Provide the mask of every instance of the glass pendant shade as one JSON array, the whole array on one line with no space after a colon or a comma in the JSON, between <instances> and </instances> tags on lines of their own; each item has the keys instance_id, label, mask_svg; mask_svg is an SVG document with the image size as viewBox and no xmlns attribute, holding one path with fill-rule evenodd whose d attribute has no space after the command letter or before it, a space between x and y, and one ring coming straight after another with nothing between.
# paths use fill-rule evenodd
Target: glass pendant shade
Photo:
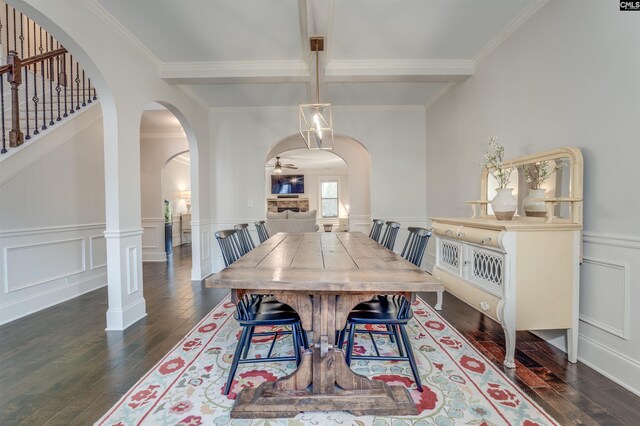
<instances>
[{"instance_id":1,"label":"glass pendant shade","mask_svg":"<svg viewBox=\"0 0 640 426\"><path fill-rule=\"evenodd\" d=\"M308 149L321 149L330 150L334 148L331 103L316 104L299 104L299 131Z\"/></svg>"}]
</instances>

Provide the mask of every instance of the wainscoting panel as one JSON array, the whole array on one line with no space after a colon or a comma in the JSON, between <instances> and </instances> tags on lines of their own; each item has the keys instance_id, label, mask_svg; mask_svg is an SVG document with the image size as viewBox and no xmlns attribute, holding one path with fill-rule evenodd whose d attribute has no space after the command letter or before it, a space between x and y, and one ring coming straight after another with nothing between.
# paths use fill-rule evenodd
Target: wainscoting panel
<instances>
[{"instance_id":1,"label":"wainscoting panel","mask_svg":"<svg viewBox=\"0 0 640 426\"><path fill-rule=\"evenodd\" d=\"M102 234L98 236L90 236L90 254L89 259L90 265L90 269L93 270L107 266L106 240Z\"/></svg>"},{"instance_id":2,"label":"wainscoting panel","mask_svg":"<svg viewBox=\"0 0 640 426\"><path fill-rule=\"evenodd\" d=\"M5 279L5 293L10 293L58 279L81 273L86 270L85 261L84 238L75 238L73 239L23 245L4 248Z\"/></svg>"},{"instance_id":3,"label":"wainscoting panel","mask_svg":"<svg viewBox=\"0 0 640 426\"><path fill-rule=\"evenodd\" d=\"M165 229L164 222L164 218L142 218L142 227L143 231L142 238L142 262L162 262L166 261L166 255L164 243L164 233Z\"/></svg>"},{"instance_id":4,"label":"wainscoting panel","mask_svg":"<svg viewBox=\"0 0 640 426\"><path fill-rule=\"evenodd\" d=\"M126 252L127 260L126 264L127 270L127 290L129 295L130 295L138 291L139 287L138 259L138 249L136 246L126 247Z\"/></svg>"},{"instance_id":5,"label":"wainscoting panel","mask_svg":"<svg viewBox=\"0 0 640 426\"><path fill-rule=\"evenodd\" d=\"M609 261L584 258L582 269L580 308L580 320L622 338L628 338L629 326L628 322L629 314L629 283L627 277L627 266Z\"/></svg>"},{"instance_id":6,"label":"wainscoting panel","mask_svg":"<svg viewBox=\"0 0 640 426\"><path fill-rule=\"evenodd\" d=\"M105 229L105 224L82 224L76 225L14 230L0 232L0 311L0 325L73 298L106 285L106 244L102 234Z\"/></svg>"}]
</instances>

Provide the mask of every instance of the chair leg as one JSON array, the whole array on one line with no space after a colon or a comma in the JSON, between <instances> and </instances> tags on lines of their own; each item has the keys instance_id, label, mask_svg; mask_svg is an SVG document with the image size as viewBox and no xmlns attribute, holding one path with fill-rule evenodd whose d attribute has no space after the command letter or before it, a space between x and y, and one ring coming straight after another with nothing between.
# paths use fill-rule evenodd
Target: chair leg
<instances>
[{"instance_id":1,"label":"chair leg","mask_svg":"<svg viewBox=\"0 0 640 426\"><path fill-rule=\"evenodd\" d=\"M228 395L233 381L233 378L236 372L239 360L243 350L244 343L248 333L247 327L243 327L242 333L239 340L236 348L227 380L223 394L224 395Z\"/></svg>"},{"instance_id":2,"label":"chair leg","mask_svg":"<svg viewBox=\"0 0 640 426\"><path fill-rule=\"evenodd\" d=\"M299 365L301 361L300 348L300 343L298 339L299 337L299 330L298 328L299 324L292 324L291 327L292 328L291 333L296 363L297 367Z\"/></svg>"},{"instance_id":3,"label":"chair leg","mask_svg":"<svg viewBox=\"0 0 640 426\"><path fill-rule=\"evenodd\" d=\"M419 374L412 349L410 341L407 334L406 329L404 324L400 324L399 326L402 337L409 362L413 373L417 388L422 393L422 386Z\"/></svg>"},{"instance_id":4,"label":"chair leg","mask_svg":"<svg viewBox=\"0 0 640 426\"><path fill-rule=\"evenodd\" d=\"M404 357L404 353L398 330L399 326L397 324L391 326L393 333L394 334L398 350L401 357Z\"/></svg>"},{"instance_id":5,"label":"chair leg","mask_svg":"<svg viewBox=\"0 0 640 426\"><path fill-rule=\"evenodd\" d=\"M338 339L337 346L339 349L342 349L344 345L345 335L348 329L349 329L349 325L346 325L339 333Z\"/></svg>"},{"instance_id":6,"label":"chair leg","mask_svg":"<svg viewBox=\"0 0 640 426\"><path fill-rule=\"evenodd\" d=\"M353 349L355 336L356 326L355 324L350 324L349 333L347 344L346 355L346 363L349 367L351 364L352 351Z\"/></svg>"},{"instance_id":7,"label":"chair leg","mask_svg":"<svg viewBox=\"0 0 640 426\"><path fill-rule=\"evenodd\" d=\"M242 359L246 359L247 358L250 347L251 341L252 340L255 329L255 327L250 325L249 330L247 337L247 341L244 345L244 350L242 355Z\"/></svg>"},{"instance_id":8,"label":"chair leg","mask_svg":"<svg viewBox=\"0 0 640 426\"><path fill-rule=\"evenodd\" d=\"M304 349L309 349L308 337L306 331L300 326L299 325L300 334L302 339L302 343L304 347Z\"/></svg>"},{"instance_id":9,"label":"chair leg","mask_svg":"<svg viewBox=\"0 0 640 426\"><path fill-rule=\"evenodd\" d=\"M393 335L389 335L391 343L395 343L394 338L394 336L397 340L397 336L394 330L392 325L388 324L386 326L387 331L391 333L391 332L395 333Z\"/></svg>"}]
</instances>

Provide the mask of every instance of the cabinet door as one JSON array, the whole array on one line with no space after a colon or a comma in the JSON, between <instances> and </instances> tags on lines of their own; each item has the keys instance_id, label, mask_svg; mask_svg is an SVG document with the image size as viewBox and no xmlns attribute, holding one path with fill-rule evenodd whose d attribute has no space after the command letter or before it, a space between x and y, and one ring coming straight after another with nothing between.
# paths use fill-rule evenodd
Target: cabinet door
<instances>
[{"instance_id":1,"label":"cabinet door","mask_svg":"<svg viewBox=\"0 0 640 426\"><path fill-rule=\"evenodd\" d=\"M462 244L445 238L438 238L438 265L458 276L461 276L462 270Z\"/></svg>"},{"instance_id":2,"label":"cabinet door","mask_svg":"<svg viewBox=\"0 0 640 426\"><path fill-rule=\"evenodd\" d=\"M465 245L466 251L465 256L463 276L470 281L482 288L498 296L503 296L504 292L504 257L503 253L491 250L484 249L473 245Z\"/></svg>"}]
</instances>

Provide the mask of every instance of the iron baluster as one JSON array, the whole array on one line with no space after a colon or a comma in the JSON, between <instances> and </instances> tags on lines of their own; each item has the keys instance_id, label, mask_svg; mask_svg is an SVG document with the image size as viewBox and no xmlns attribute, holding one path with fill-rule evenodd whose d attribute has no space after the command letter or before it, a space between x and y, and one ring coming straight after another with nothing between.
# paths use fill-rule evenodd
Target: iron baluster
<instances>
[{"instance_id":1,"label":"iron baluster","mask_svg":"<svg viewBox=\"0 0 640 426\"><path fill-rule=\"evenodd\" d=\"M24 21L24 17L21 11L20 16L20 35L19 37L20 41L21 53L21 57L24 58L24 33L23 29Z\"/></svg>"},{"instance_id":2,"label":"iron baluster","mask_svg":"<svg viewBox=\"0 0 640 426\"><path fill-rule=\"evenodd\" d=\"M37 65L38 64L34 63L33 76L33 83L34 95L32 99L34 106L34 114L35 122L33 135L39 134L38 123L38 102L39 104L37 81ZM37 51L37 36L36 25L34 21L33 33L34 49L34 55Z\"/></svg>"},{"instance_id":3,"label":"iron baluster","mask_svg":"<svg viewBox=\"0 0 640 426\"><path fill-rule=\"evenodd\" d=\"M53 75L53 58L49 58L49 87L50 91L49 95L50 105L50 119L49 126L50 126L54 125L53 116L53 79L52 81Z\"/></svg>"},{"instance_id":4,"label":"iron baluster","mask_svg":"<svg viewBox=\"0 0 640 426\"><path fill-rule=\"evenodd\" d=\"M63 74L64 82L63 80L64 94L64 112L63 117L67 117L68 115L67 110L68 112L67 97L67 85L68 87L67 80L67 58L68 54L64 54L62 58L63 66Z\"/></svg>"},{"instance_id":5,"label":"iron baluster","mask_svg":"<svg viewBox=\"0 0 640 426\"><path fill-rule=\"evenodd\" d=\"M91 80L88 76L88 90L89 94L87 103L92 103L91 90L92 89L91 84Z\"/></svg>"},{"instance_id":6,"label":"iron baluster","mask_svg":"<svg viewBox=\"0 0 640 426\"><path fill-rule=\"evenodd\" d=\"M61 111L60 97L61 91L62 90L60 86L60 56L56 56L56 79L57 85L56 83L57 103L57 116L56 121L61 121L60 111Z\"/></svg>"},{"instance_id":7,"label":"iron baluster","mask_svg":"<svg viewBox=\"0 0 640 426\"><path fill-rule=\"evenodd\" d=\"M31 139L30 128L29 105L29 77L28 73L29 71L29 67L24 67L25 97L25 104L26 126L26 132L25 139ZM27 56L30 57L30 20L27 16L27 28L26 32L27 40Z\"/></svg>"},{"instance_id":8,"label":"iron baluster","mask_svg":"<svg viewBox=\"0 0 640 426\"><path fill-rule=\"evenodd\" d=\"M95 86L93 88L93 100L96 100L97 98Z\"/></svg>"},{"instance_id":9,"label":"iron baluster","mask_svg":"<svg viewBox=\"0 0 640 426\"><path fill-rule=\"evenodd\" d=\"M80 79L79 64L76 60L76 77L75 81L76 85L76 98L77 96L76 103L76 110L80 110Z\"/></svg>"},{"instance_id":10,"label":"iron baluster","mask_svg":"<svg viewBox=\"0 0 640 426\"><path fill-rule=\"evenodd\" d=\"M47 128L46 123L46 100L45 71L45 60L41 61L41 67L42 89L42 93L43 101L41 105L42 105L42 117L43 121L41 129L44 130L48 129Z\"/></svg>"},{"instance_id":11,"label":"iron baluster","mask_svg":"<svg viewBox=\"0 0 640 426\"><path fill-rule=\"evenodd\" d=\"M2 130L2 149L0 150L0 154L3 154L7 152L6 146L5 123L5 119L4 96L4 79L0 77L0 106L1 110Z\"/></svg>"},{"instance_id":12,"label":"iron baluster","mask_svg":"<svg viewBox=\"0 0 640 426\"><path fill-rule=\"evenodd\" d=\"M70 79L69 83L70 89L70 108L69 113L72 114L75 112L74 105L74 96L73 89L74 91L73 82L73 57L74 56L70 55Z\"/></svg>"},{"instance_id":13,"label":"iron baluster","mask_svg":"<svg viewBox=\"0 0 640 426\"><path fill-rule=\"evenodd\" d=\"M5 17L6 29L5 27L6 33L6 56L10 55L9 54L9 5L5 3Z\"/></svg>"},{"instance_id":14,"label":"iron baluster","mask_svg":"<svg viewBox=\"0 0 640 426\"><path fill-rule=\"evenodd\" d=\"M82 93L83 101L82 105L83 107L86 106L86 94L85 81L86 83L85 76L85 72L83 68L82 73Z\"/></svg>"},{"instance_id":15,"label":"iron baluster","mask_svg":"<svg viewBox=\"0 0 640 426\"><path fill-rule=\"evenodd\" d=\"M16 30L17 32L16 17L16 11L13 7L12 9L13 21L13 42L14 46L13 50L16 51L17 51L17 37ZM7 44L9 44L9 40L7 40Z\"/></svg>"}]
</instances>

